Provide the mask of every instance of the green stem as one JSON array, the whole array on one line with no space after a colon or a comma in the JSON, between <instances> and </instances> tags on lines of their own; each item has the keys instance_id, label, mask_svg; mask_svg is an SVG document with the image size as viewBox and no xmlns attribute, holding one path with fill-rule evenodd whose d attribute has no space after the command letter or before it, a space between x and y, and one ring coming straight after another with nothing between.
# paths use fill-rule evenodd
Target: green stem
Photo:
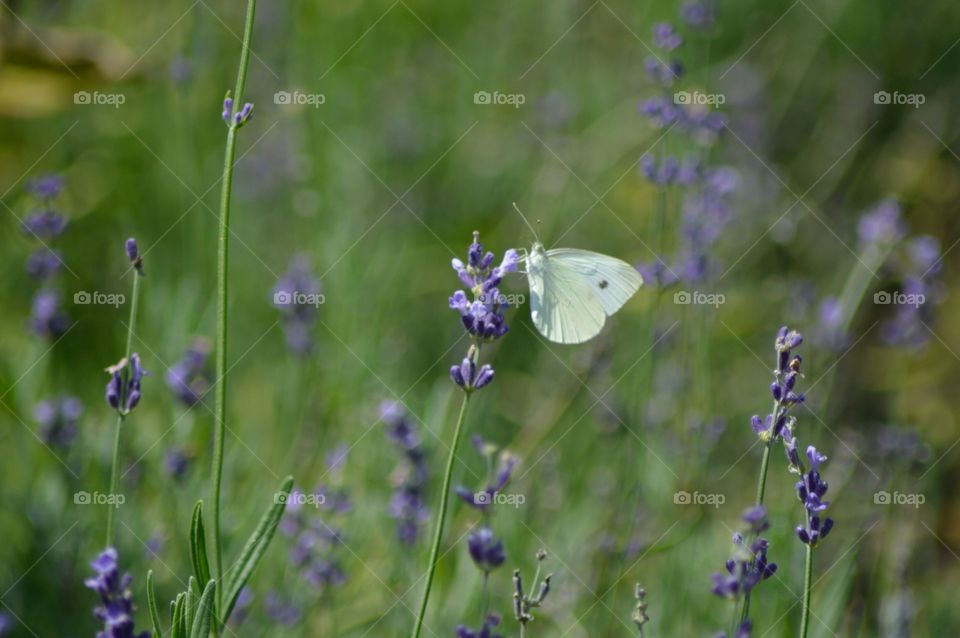
<instances>
[{"instance_id":1,"label":"green stem","mask_svg":"<svg viewBox=\"0 0 960 638\"><path fill-rule=\"evenodd\" d=\"M456 425L444 476L437 523L430 553L430 562L425 587L415 625L412 634L412 638L419 638L424 620L425 615L433 580L437 565L448 503L453 467L469 400L469 393L465 393Z\"/></svg>"},{"instance_id":2,"label":"green stem","mask_svg":"<svg viewBox=\"0 0 960 638\"><path fill-rule=\"evenodd\" d=\"M115 494L118 488L118 473L121 427L125 417L121 414L119 414L116 423L113 448L109 494L111 495ZM106 547L113 547L113 530L114 506L108 504L107 509Z\"/></svg>"},{"instance_id":3,"label":"green stem","mask_svg":"<svg viewBox=\"0 0 960 638\"><path fill-rule=\"evenodd\" d=\"M215 416L212 479L212 504L214 561L218 586L216 590L219 606L223 599L223 572L220 503L224 450L226 393L226 378L228 278L227 274L229 242L229 219L238 126L231 117L229 122L224 158L219 215L217 293L216 366ZM235 111L242 107L243 94L249 62L250 52L256 5L256 0L248 0L240 61L235 88L232 96Z\"/></svg>"},{"instance_id":4,"label":"green stem","mask_svg":"<svg viewBox=\"0 0 960 638\"><path fill-rule=\"evenodd\" d=\"M807 543L806 550L803 607L800 634L800 638L806 638L809 626L809 622L812 584L813 558L813 547Z\"/></svg>"},{"instance_id":5,"label":"green stem","mask_svg":"<svg viewBox=\"0 0 960 638\"><path fill-rule=\"evenodd\" d=\"M118 493L120 444L121 428L126 416L121 408L118 412L118 416L115 428L111 467L111 474L109 492L110 496ZM128 363L131 354L133 337L139 299L140 275L139 271L133 270L133 282L125 352L124 356ZM111 547L113 543L113 522L115 505L108 505L107 514L106 547Z\"/></svg>"}]
</instances>

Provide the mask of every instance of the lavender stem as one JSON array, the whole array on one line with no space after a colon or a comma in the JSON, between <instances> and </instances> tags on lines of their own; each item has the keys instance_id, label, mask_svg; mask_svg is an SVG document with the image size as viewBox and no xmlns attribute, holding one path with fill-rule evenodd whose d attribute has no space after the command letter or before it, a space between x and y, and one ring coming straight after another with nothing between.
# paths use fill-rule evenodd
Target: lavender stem
<instances>
[{"instance_id":1,"label":"lavender stem","mask_svg":"<svg viewBox=\"0 0 960 638\"><path fill-rule=\"evenodd\" d=\"M117 494L119 481L118 472L121 429L126 415L121 408L118 413L115 429L112 457L109 494L113 496ZM141 273L137 270L133 270L134 280L132 290L127 339L125 353L125 359L129 360L131 355L133 333L136 319L139 296L139 289ZM106 548L113 547L113 520L115 507L107 507L107 513Z\"/></svg>"},{"instance_id":2,"label":"lavender stem","mask_svg":"<svg viewBox=\"0 0 960 638\"><path fill-rule=\"evenodd\" d=\"M806 544L806 551L804 583L803 605L800 638L806 638L808 630L809 623L812 583L813 559L813 544Z\"/></svg>"},{"instance_id":3,"label":"lavender stem","mask_svg":"<svg viewBox=\"0 0 960 638\"><path fill-rule=\"evenodd\" d=\"M225 150L219 216L217 292L216 370L215 419L212 477L212 526L215 572L218 585L216 589L219 608L222 604L224 587L223 580L222 544L220 522L220 504L224 451L227 365L226 367L228 282L227 271L228 261L230 204L236 148L236 132L242 123L230 116ZM256 5L256 0L248 0L239 68L232 103L241 106L249 62L250 52Z\"/></svg>"},{"instance_id":4,"label":"lavender stem","mask_svg":"<svg viewBox=\"0 0 960 638\"><path fill-rule=\"evenodd\" d=\"M442 488L440 505L438 511L438 519L430 553L430 562L424 591L416 621L412 634L412 638L419 638L424 619L439 555L440 545L442 538L449 495L453 467L469 400L470 392L465 392L455 429L446 466Z\"/></svg>"}]
</instances>

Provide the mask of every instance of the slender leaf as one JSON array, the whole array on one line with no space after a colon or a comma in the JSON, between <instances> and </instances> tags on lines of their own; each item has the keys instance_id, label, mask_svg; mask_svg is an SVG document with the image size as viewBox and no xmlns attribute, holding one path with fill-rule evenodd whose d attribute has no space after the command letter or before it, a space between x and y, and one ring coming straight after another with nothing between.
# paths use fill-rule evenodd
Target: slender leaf
<instances>
[{"instance_id":1,"label":"slender leaf","mask_svg":"<svg viewBox=\"0 0 960 638\"><path fill-rule=\"evenodd\" d=\"M198 500L194 508L191 522L190 535L190 554L192 563L198 586L209 581L211 577L205 543L205 530L203 522L203 504L202 500ZM200 592L198 589L197 593L199 596Z\"/></svg>"},{"instance_id":2,"label":"slender leaf","mask_svg":"<svg viewBox=\"0 0 960 638\"><path fill-rule=\"evenodd\" d=\"M200 596L194 593L198 588L195 580L193 576L190 576L188 580L188 586L185 592L184 609L184 629L187 630L192 627L195 601Z\"/></svg>"},{"instance_id":3,"label":"slender leaf","mask_svg":"<svg viewBox=\"0 0 960 638\"><path fill-rule=\"evenodd\" d=\"M186 638L186 635L184 625L184 610L185 594L181 593L177 595L174 605L174 608L172 630L172 638Z\"/></svg>"},{"instance_id":4,"label":"slender leaf","mask_svg":"<svg viewBox=\"0 0 960 638\"><path fill-rule=\"evenodd\" d=\"M239 596L240 592L247 582L258 563L264 554L272 539L284 510L288 496L292 488L293 482L293 476L288 476L284 481L273 504L265 513L247 542L234 568L226 589L226 595L223 612L221 616L221 624L227 622Z\"/></svg>"},{"instance_id":5,"label":"slender leaf","mask_svg":"<svg viewBox=\"0 0 960 638\"><path fill-rule=\"evenodd\" d=\"M149 570L147 574L147 581L146 581L149 612L153 626L153 638L160 638L163 633L160 621L156 596L153 579L153 570Z\"/></svg>"},{"instance_id":6,"label":"slender leaf","mask_svg":"<svg viewBox=\"0 0 960 638\"><path fill-rule=\"evenodd\" d=\"M215 597L216 583L214 579L209 580L197 605L190 634L190 638L209 638L209 636L215 613Z\"/></svg>"}]
</instances>

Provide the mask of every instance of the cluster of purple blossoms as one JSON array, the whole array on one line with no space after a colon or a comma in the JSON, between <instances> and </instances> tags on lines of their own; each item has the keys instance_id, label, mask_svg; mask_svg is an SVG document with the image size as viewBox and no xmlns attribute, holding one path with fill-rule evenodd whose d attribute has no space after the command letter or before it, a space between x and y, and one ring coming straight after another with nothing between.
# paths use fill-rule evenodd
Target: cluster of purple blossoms
<instances>
[{"instance_id":1,"label":"cluster of purple blossoms","mask_svg":"<svg viewBox=\"0 0 960 638\"><path fill-rule=\"evenodd\" d=\"M786 452L791 471L800 475L802 479L795 484L799 500L803 503L806 516L806 525L796 527L796 533L800 541L813 547L817 545L820 539L825 538L833 528L834 522L830 517L823 518L822 513L830 504L823 499L828 489L828 483L821 478L819 471L820 465L828 458L819 453L814 446L807 446L806 455L810 468L805 470L797 448L796 438L792 437L786 444Z\"/></svg>"},{"instance_id":2,"label":"cluster of purple blossoms","mask_svg":"<svg viewBox=\"0 0 960 638\"><path fill-rule=\"evenodd\" d=\"M672 93L674 86L683 77L684 69L680 61L673 56L683 43L683 39L669 23L659 23L653 26L654 44L660 51L659 55L651 55L644 60L644 67L648 75L661 89L661 94L643 101L640 105L640 112L658 128L667 128L674 127L693 136L696 140L711 141L724 129L725 121L720 113L705 108L699 104L693 104L687 92Z\"/></svg>"},{"instance_id":3,"label":"cluster of purple blossoms","mask_svg":"<svg viewBox=\"0 0 960 638\"><path fill-rule=\"evenodd\" d=\"M390 516L397 521L396 533L399 540L405 545L412 546L417 542L421 528L429 519L429 510L426 503L426 491L428 470L423 445L415 424L400 403L393 401L384 401L380 407L380 417L387 425L387 436L404 458L391 475L394 491L389 508Z\"/></svg>"},{"instance_id":4,"label":"cluster of purple blossoms","mask_svg":"<svg viewBox=\"0 0 960 638\"><path fill-rule=\"evenodd\" d=\"M718 572L712 575L714 583L712 591L715 595L725 598L736 598L750 591L760 582L769 578L777 571L777 564L767 561L768 541L758 535L769 528L766 516L766 509L762 506L755 506L746 510L742 516L747 528L734 534L732 540L735 546L735 554L725 562L726 574ZM748 544L747 537L756 539Z\"/></svg>"},{"instance_id":5,"label":"cluster of purple blossoms","mask_svg":"<svg viewBox=\"0 0 960 638\"><path fill-rule=\"evenodd\" d=\"M708 254L732 219L730 200L739 183L738 173L727 167L706 166L698 155L681 159L667 155L658 160L648 154L640 159L640 173L658 188L677 186L685 188L679 237L680 243L670 265L662 259L639 265L638 269L646 280L662 287L670 286L681 280L688 283L700 283L713 271ZM691 96L700 94L686 91L672 92L674 81L682 78L682 66L675 60L664 61L651 57L645 64L650 75L661 90L661 94L642 102L639 110L659 128L674 128L691 137L700 147L712 144L725 127L725 119L720 112L695 103ZM664 56L670 57L682 44L683 40L668 23L654 25L654 41Z\"/></svg>"},{"instance_id":6,"label":"cluster of purple blossoms","mask_svg":"<svg viewBox=\"0 0 960 638\"><path fill-rule=\"evenodd\" d=\"M140 356L136 353L132 353L129 359L123 358L117 364L110 366L105 370L112 376L106 385L105 396L107 403L121 414L126 415L137 406L141 398L141 386L142 380L148 373L141 365Z\"/></svg>"},{"instance_id":7,"label":"cluster of purple blossoms","mask_svg":"<svg viewBox=\"0 0 960 638\"><path fill-rule=\"evenodd\" d=\"M310 259L306 254L301 253L293 256L286 272L272 289L272 304L281 312L283 328L288 350L296 355L305 356L313 352L314 344L312 333L319 314L319 306L326 301L321 291L321 282L314 275Z\"/></svg>"},{"instance_id":8,"label":"cluster of purple blossoms","mask_svg":"<svg viewBox=\"0 0 960 638\"><path fill-rule=\"evenodd\" d=\"M228 95L223 102L222 119L228 127L234 127L239 128L246 124L252 118L253 104L248 102L243 105L239 111L234 111L234 99Z\"/></svg>"},{"instance_id":9,"label":"cluster of purple blossoms","mask_svg":"<svg viewBox=\"0 0 960 638\"><path fill-rule=\"evenodd\" d=\"M489 614L486 618L480 629L476 630L472 630L463 625L456 626L456 638L503 638L501 634L495 633L495 629L500 623L500 616L496 614Z\"/></svg>"},{"instance_id":10,"label":"cluster of purple blossoms","mask_svg":"<svg viewBox=\"0 0 960 638\"><path fill-rule=\"evenodd\" d=\"M792 432L794 419L787 414L791 407L806 400L804 395L796 392L796 382L802 375L801 369L802 357L793 354L793 350L802 344L803 338L801 334L784 326L779 329L775 341L775 348L777 364L774 370L774 379L769 388L774 401L773 412L762 419L756 414L751 419L752 428L764 442L770 443L784 436L784 432Z\"/></svg>"},{"instance_id":11,"label":"cluster of purple blossoms","mask_svg":"<svg viewBox=\"0 0 960 638\"><path fill-rule=\"evenodd\" d=\"M924 324L929 325L933 320L933 313L944 297L943 285L938 277L942 267L941 247L937 238L929 235L911 235L909 226L903 218L900 204L894 198L885 198L864 213L858 223L858 252L863 255L862 260L872 268L883 269L886 280L896 285L896 289L875 292L874 304L891 306L892 316L882 320L880 326L880 339L887 344L895 346L920 347L928 342L931 334ZM844 322L852 313L852 309L845 309L839 299L833 296L822 299L818 309L819 339L834 350L843 350L851 340Z\"/></svg>"},{"instance_id":12,"label":"cluster of purple blossoms","mask_svg":"<svg viewBox=\"0 0 960 638\"><path fill-rule=\"evenodd\" d=\"M343 536L340 530L327 522L321 512L330 517L347 513L352 508L345 490L322 486L309 493L298 490L292 491L287 500L287 506L280 526L283 533L295 541L289 555L290 562L298 570L305 581L322 592L343 585L346 581L346 574L340 564L339 552L343 544ZM312 507L314 512L307 511Z\"/></svg>"},{"instance_id":13,"label":"cluster of purple blossoms","mask_svg":"<svg viewBox=\"0 0 960 638\"><path fill-rule=\"evenodd\" d=\"M504 335L508 330L503 313L509 308L508 298L500 292L498 287L506 273L516 271L520 258L518 252L514 249L507 250L499 266L494 266L495 256L491 251L484 252L483 246L479 243L479 234L476 230L473 235L473 241L468 250L468 258L466 264L457 258L452 259L452 267L457 273L460 280L472 292L472 301L463 290L458 290L449 298L449 307L459 312L464 329L481 341L493 341Z\"/></svg>"},{"instance_id":14,"label":"cluster of purple blossoms","mask_svg":"<svg viewBox=\"0 0 960 638\"><path fill-rule=\"evenodd\" d=\"M473 231L473 241L469 247L467 263L455 258L451 262L461 282L469 288L473 300L462 290L457 290L449 299L449 307L459 312L462 326L475 340L461 364L450 367L450 376L456 384L468 393L486 386L493 380L494 370L488 363L478 367L479 350L476 343L493 341L503 336L508 330L504 313L510 307L509 298L498 289L506 273L515 272L521 257L515 249L507 250L499 266L494 266L495 254L485 250L479 240L479 232Z\"/></svg>"},{"instance_id":15,"label":"cluster of purple blossoms","mask_svg":"<svg viewBox=\"0 0 960 638\"><path fill-rule=\"evenodd\" d=\"M41 202L41 207L26 216L22 224L23 231L41 244L27 257L26 270L31 278L40 283L41 287L35 295L31 304L30 329L38 335L52 340L62 335L69 326L69 317L61 310L62 302L61 294L53 287L52 281L63 265L63 257L61 252L50 247L49 243L62 234L67 225L66 218L53 208L53 200L63 191L64 183L62 176L53 174L29 180L26 191Z\"/></svg>"},{"instance_id":16,"label":"cluster of purple blossoms","mask_svg":"<svg viewBox=\"0 0 960 638\"><path fill-rule=\"evenodd\" d=\"M180 360L170 367L165 376L165 380L168 386L177 398L186 406L191 407L199 403L210 386L207 363L211 350L211 343L206 339L201 338L195 340L185 352Z\"/></svg>"},{"instance_id":17,"label":"cluster of purple blossoms","mask_svg":"<svg viewBox=\"0 0 960 638\"><path fill-rule=\"evenodd\" d=\"M100 596L102 604L94 609L94 615L104 623L104 630L97 633L97 638L150 638L150 631L136 633L134 627L134 608L130 586L133 578L128 574L120 575L118 568L118 553L113 547L105 549L90 565L97 575L86 580L85 585L96 592Z\"/></svg>"},{"instance_id":18,"label":"cluster of purple blossoms","mask_svg":"<svg viewBox=\"0 0 960 638\"><path fill-rule=\"evenodd\" d=\"M83 405L78 398L64 395L53 399L47 399L35 405L33 412L34 417L39 425L39 436L46 445L58 447L67 447L74 439L77 432L77 424L83 413Z\"/></svg>"},{"instance_id":19,"label":"cluster of purple blossoms","mask_svg":"<svg viewBox=\"0 0 960 638\"><path fill-rule=\"evenodd\" d=\"M709 29L713 26L715 18L715 10L709 0L694 0L681 6L681 19L690 27L703 30Z\"/></svg>"}]
</instances>

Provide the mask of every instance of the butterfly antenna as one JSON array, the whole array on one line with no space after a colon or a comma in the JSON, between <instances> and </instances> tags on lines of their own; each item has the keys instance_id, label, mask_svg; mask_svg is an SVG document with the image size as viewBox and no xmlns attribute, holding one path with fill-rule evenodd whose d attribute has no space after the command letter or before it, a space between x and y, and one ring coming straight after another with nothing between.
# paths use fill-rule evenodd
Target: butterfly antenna
<instances>
[{"instance_id":1,"label":"butterfly antenna","mask_svg":"<svg viewBox=\"0 0 960 638\"><path fill-rule=\"evenodd\" d=\"M519 208L515 201L512 204L516 211L533 234L535 240L539 242L539 237L537 232Z\"/></svg>"}]
</instances>

